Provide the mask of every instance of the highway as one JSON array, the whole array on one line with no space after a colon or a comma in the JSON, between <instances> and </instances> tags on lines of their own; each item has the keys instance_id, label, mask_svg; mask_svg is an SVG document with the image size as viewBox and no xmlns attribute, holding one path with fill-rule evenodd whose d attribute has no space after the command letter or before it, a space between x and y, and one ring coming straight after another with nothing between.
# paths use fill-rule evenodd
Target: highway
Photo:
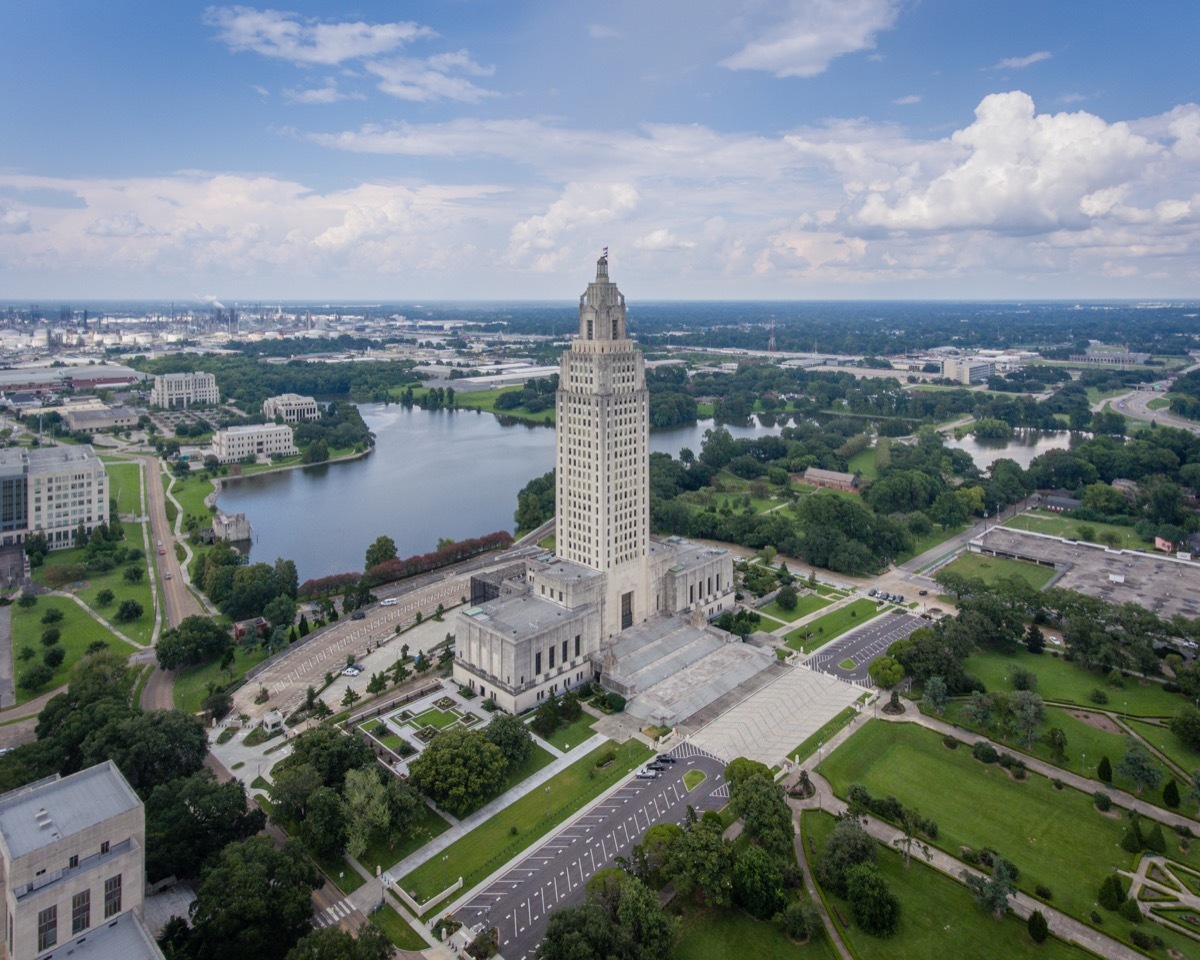
<instances>
[{"instance_id":1,"label":"highway","mask_svg":"<svg viewBox=\"0 0 1200 960\"><path fill-rule=\"evenodd\" d=\"M1150 409L1148 405L1151 401L1163 397L1162 392L1136 391L1113 401L1112 406L1117 412L1136 419L1158 423L1163 426L1180 428L1200 435L1200 423L1176 416L1165 409L1158 410Z\"/></svg>"}]
</instances>

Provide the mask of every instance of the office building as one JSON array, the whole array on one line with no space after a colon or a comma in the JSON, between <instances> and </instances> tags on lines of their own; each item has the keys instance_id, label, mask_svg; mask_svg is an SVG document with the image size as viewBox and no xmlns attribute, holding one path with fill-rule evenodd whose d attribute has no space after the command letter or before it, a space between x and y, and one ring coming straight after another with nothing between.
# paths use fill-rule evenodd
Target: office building
<instances>
[{"instance_id":1,"label":"office building","mask_svg":"<svg viewBox=\"0 0 1200 960\"><path fill-rule=\"evenodd\" d=\"M215 375L208 373L173 373L155 376L149 402L154 406L166 409L185 409L194 404L218 404L219 398Z\"/></svg>"},{"instance_id":2,"label":"office building","mask_svg":"<svg viewBox=\"0 0 1200 960\"><path fill-rule=\"evenodd\" d=\"M300 452L294 444L293 429L287 425L268 424L229 427L214 432L213 451L220 463L236 463L250 458L294 456Z\"/></svg>"}]
</instances>

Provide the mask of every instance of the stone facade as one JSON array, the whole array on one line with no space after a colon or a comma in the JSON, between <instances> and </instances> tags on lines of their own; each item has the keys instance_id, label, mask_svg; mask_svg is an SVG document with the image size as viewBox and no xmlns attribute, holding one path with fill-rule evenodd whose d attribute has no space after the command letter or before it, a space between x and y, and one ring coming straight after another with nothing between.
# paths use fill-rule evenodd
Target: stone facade
<instances>
[{"instance_id":1,"label":"stone facade","mask_svg":"<svg viewBox=\"0 0 1200 960\"><path fill-rule=\"evenodd\" d=\"M0 450L0 543L9 545L23 542L30 534L42 532L50 549L73 547L76 531L81 527L88 533L98 524L107 521L109 485L107 472L90 445L33 448L9 448Z\"/></svg>"},{"instance_id":2,"label":"stone facade","mask_svg":"<svg viewBox=\"0 0 1200 960\"><path fill-rule=\"evenodd\" d=\"M215 375L208 373L173 373L155 376L150 396L151 405L165 409L184 408L194 404L216 404L220 401Z\"/></svg>"},{"instance_id":3,"label":"stone facade","mask_svg":"<svg viewBox=\"0 0 1200 960\"><path fill-rule=\"evenodd\" d=\"M257 457L292 456L300 453L294 443L292 427L285 425L269 424L229 427L215 432L213 440L214 454L220 463L236 463L250 456Z\"/></svg>"},{"instance_id":4,"label":"stone facade","mask_svg":"<svg viewBox=\"0 0 1200 960\"><path fill-rule=\"evenodd\" d=\"M263 415L272 420L277 416L281 417L284 423L296 423L301 421L318 419L320 415L318 404L314 398L288 393L265 399L262 406Z\"/></svg>"}]
</instances>

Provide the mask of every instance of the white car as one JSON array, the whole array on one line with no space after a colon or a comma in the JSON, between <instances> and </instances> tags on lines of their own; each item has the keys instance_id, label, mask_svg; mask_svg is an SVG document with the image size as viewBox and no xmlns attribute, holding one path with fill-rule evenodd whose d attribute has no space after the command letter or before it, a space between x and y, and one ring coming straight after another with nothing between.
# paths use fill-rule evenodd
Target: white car
<instances>
[{"instance_id":1,"label":"white car","mask_svg":"<svg viewBox=\"0 0 1200 960\"><path fill-rule=\"evenodd\" d=\"M342 675L346 677L351 677L351 678L359 676L361 671L353 667L347 667L342 671Z\"/></svg>"}]
</instances>

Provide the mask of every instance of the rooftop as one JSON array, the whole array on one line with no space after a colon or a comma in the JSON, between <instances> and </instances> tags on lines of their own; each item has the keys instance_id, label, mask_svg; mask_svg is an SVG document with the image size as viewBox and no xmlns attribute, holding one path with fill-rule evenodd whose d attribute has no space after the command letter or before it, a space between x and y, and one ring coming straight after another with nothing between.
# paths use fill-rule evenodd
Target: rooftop
<instances>
[{"instance_id":1,"label":"rooftop","mask_svg":"<svg viewBox=\"0 0 1200 960\"><path fill-rule=\"evenodd\" d=\"M0 835L13 858L19 858L139 807L141 802L113 762L106 761L67 777L43 780L0 796Z\"/></svg>"},{"instance_id":2,"label":"rooftop","mask_svg":"<svg viewBox=\"0 0 1200 960\"><path fill-rule=\"evenodd\" d=\"M126 912L113 919L95 927L75 940L59 945L47 956L80 958L84 960L160 960L163 956L153 941L131 912Z\"/></svg>"},{"instance_id":3,"label":"rooftop","mask_svg":"<svg viewBox=\"0 0 1200 960\"><path fill-rule=\"evenodd\" d=\"M540 631L556 622L567 622L586 616L591 609L590 603L571 610L529 594L502 598L483 604L464 613L478 622L488 624L490 629L510 637L527 636Z\"/></svg>"}]
</instances>

